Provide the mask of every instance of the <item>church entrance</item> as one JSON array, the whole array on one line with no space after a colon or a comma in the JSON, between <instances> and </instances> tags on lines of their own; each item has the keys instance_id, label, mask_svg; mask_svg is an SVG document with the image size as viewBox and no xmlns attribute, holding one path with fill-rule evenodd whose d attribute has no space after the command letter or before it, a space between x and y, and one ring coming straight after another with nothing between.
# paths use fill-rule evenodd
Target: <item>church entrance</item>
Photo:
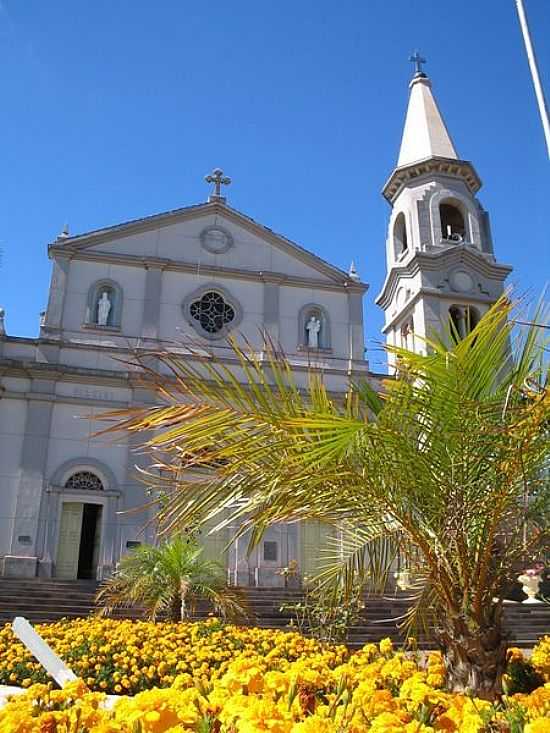
<instances>
[{"instance_id":1,"label":"church entrance","mask_svg":"<svg viewBox=\"0 0 550 733\"><path fill-rule=\"evenodd\" d=\"M55 572L56 577L66 579L96 579L101 535L101 519L103 506L97 504L74 502L63 502L61 515Z\"/></svg>"}]
</instances>

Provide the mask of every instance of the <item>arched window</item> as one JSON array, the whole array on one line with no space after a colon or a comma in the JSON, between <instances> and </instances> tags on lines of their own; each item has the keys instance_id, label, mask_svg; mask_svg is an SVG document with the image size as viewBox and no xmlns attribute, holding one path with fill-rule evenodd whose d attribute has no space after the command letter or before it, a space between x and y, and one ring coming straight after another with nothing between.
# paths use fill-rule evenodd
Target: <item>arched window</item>
<instances>
[{"instance_id":1,"label":"arched window","mask_svg":"<svg viewBox=\"0 0 550 733\"><path fill-rule=\"evenodd\" d=\"M102 482L97 475L89 471L78 471L70 476L65 484L65 488L80 491L103 491L104 487Z\"/></svg>"},{"instance_id":2,"label":"arched window","mask_svg":"<svg viewBox=\"0 0 550 733\"><path fill-rule=\"evenodd\" d=\"M397 216L394 227L394 246L395 258L398 259L408 252L408 243L406 223L405 215L401 212Z\"/></svg>"},{"instance_id":3,"label":"arched window","mask_svg":"<svg viewBox=\"0 0 550 733\"><path fill-rule=\"evenodd\" d=\"M466 231L464 218L460 209L455 205L447 202L440 205L440 214L442 238L444 240L457 243L464 240Z\"/></svg>"},{"instance_id":4,"label":"arched window","mask_svg":"<svg viewBox=\"0 0 550 733\"><path fill-rule=\"evenodd\" d=\"M299 316L299 348L304 349L331 349L330 332L330 327L328 315L324 308L315 304L309 304L301 309Z\"/></svg>"},{"instance_id":5,"label":"arched window","mask_svg":"<svg viewBox=\"0 0 550 733\"><path fill-rule=\"evenodd\" d=\"M86 319L86 324L104 328L119 328L121 323L122 303L122 291L119 285L113 281L109 280L102 280L95 283L89 290Z\"/></svg>"},{"instance_id":6,"label":"arched window","mask_svg":"<svg viewBox=\"0 0 550 733\"><path fill-rule=\"evenodd\" d=\"M404 322L401 327L400 333L401 343L401 347L410 351L414 351L414 322L412 317Z\"/></svg>"},{"instance_id":7,"label":"arched window","mask_svg":"<svg viewBox=\"0 0 550 733\"><path fill-rule=\"evenodd\" d=\"M472 306L452 305L449 309L449 317L450 321L452 338L456 341L463 339L476 327L480 319L480 315L478 310Z\"/></svg>"}]
</instances>

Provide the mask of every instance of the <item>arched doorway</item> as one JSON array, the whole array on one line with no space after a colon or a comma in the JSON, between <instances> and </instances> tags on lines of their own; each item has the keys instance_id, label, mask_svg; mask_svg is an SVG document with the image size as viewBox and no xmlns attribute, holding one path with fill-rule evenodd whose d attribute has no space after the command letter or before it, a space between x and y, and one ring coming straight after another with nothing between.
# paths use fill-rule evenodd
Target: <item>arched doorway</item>
<instances>
[{"instance_id":1,"label":"arched doorway","mask_svg":"<svg viewBox=\"0 0 550 733\"><path fill-rule=\"evenodd\" d=\"M95 579L97 575L101 538L101 531L103 508L101 501L92 500L86 501L62 500L61 507L55 568L55 577L69 579ZM64 487L74 491L91 491L95 493L103 491L103 485L101 481L95 474L88 471L79 471L70 476Z\"/></svg>"}]
</instances>

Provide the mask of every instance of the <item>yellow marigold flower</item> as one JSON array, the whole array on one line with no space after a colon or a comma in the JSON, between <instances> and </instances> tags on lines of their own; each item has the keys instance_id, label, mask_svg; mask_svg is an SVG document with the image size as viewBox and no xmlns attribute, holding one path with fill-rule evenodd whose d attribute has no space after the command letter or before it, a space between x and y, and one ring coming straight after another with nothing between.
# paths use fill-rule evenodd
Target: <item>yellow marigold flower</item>
<instances>
[{"instance_id":1,"label":"yellow marigold flower","mask_svg":"<svg viewBox=\"0 0 550 733\"><path fill-rule=\"evenodd\" d=\"M379 647L380 653L385 654L383 655L390 654L393 650L393 641L388 637L383 639L379 643Z\"/></svg>"},{"instance_id":2,"label":"yellow marigold flower","mask_svg":"<svg viewBox=\"0 0 550 733\"><path fill-rule=\"evenodd\" d=\"M542 717L533 720L526 725L524 729L524 733L550 733L550 718L546 717L542 718Z\"/></svg>"},{"instance_id":3,"label":"yellow marigold flower","mask_svg":"<svg viewBox=\"0 0 550 733\"><path fill-rule=\"evenodd\" d=\"M292 733L339 733L339 727L335 721L325 718L321 718L315 715L313 715L294 725L291 730Z\"/></svg>"},{"instance_id":4,"label":"yellow marigold flower","mask_svg":"<svg viewBox=\"0 0 550 733\"><path fill-rule=\"evenodd\" d=\"M522 661L524 658L522 650L516 647L508 647L506 654L507 661L510 662Z\"/></svg>"}]
</instances>

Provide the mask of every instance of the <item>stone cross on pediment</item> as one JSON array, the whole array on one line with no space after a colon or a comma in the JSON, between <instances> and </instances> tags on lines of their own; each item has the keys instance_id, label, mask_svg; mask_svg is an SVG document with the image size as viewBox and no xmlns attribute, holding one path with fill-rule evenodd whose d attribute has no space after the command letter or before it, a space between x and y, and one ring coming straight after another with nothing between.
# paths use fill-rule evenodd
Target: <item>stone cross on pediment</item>
<instances>
[{"instance_id":1,"label":"stone cross on pediment","mask_svg":"<svg viewBox=\"0 0 550 733\"><path fill-rule=\"evenodd\" d=\"M223 185L227 186L231 183L231 179L229 177L225 176L223 170L219 168L215 168L210 174L205 177L205 182L214 184L214 189L212 193L209 197L209 201L218 201L225 202L225 197L221 195L221 186Z\"/></svg>"}]
</instances>

